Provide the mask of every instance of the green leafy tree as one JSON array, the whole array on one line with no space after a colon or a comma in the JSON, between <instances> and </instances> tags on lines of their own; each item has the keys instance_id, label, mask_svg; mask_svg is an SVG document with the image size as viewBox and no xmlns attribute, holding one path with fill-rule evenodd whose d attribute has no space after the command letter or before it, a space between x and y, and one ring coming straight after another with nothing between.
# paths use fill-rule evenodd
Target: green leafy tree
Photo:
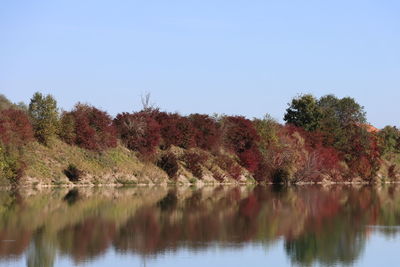
<instances>
[{"instance_id":1,"label":"green leafy tree","mask_svg":"<svg viewBox=\"0 0 400 267\"><path fill-rule=\"evenodd\" d=\"M260 136L260 140L258 143L259 149L260 151L263 155L267 154L268 149L273 145L279 144L278 143L279 139L278 137L279 123L268 114L267 114L261 119L254 119L254 121L253 122L259 136Z\"/></svg>"},{"instance_id":2,"label":"green leafy tree","mask_svg":"<svg viewBox=\"0 0 400 267\"><path fill-rule=\"evenodd\" d=\"M296 126L301 127L308 131L312 131L318 129L320 125L320 120L322 116L321 111L316 98L310 94L306 94L295 98L288 104L289 106L286 111L284 119L287 123L292 124Z\"/></svg>"},{"instance_id":3,"label":"green leafy tree","mask_svg":"<svg viewBox=\"0 0 400 267\"><path fill-rule=\"evenodd\" d=\"M400 131L394 126L385 126L378 134L378 135L380 139L380 144L381 150L383 154L400 152Z\"/></svg>"},{"instance_id":4,"label":"green leafy tree","mask_svg":"<svg viewBox=\"0 0 400 267\"><path fill-rule=\"evenodd\" d=\"M357 103L353 98L349 97L345 97L340 99L333 95L328 95L321 97L318 101L318 106L320 107L322 114L322 120L324 124L331 123L339 127L344 127L351 124L361 124L366 123L366 112L364 111L364 107Z\"/></svg>"},{"instance_id":5,"label":"green leafy tree","mask_svg":"<svg viewBox=\"0 0 400 267\"><path fill-rule=\"evenodd\" d=\"M34 130L35 136L39 142L44 144L48 144L50 138L56 135L58 129L59 117L58 111L57 104L56 100L50 95L43 96L40 92L36 92L31 99L29 106L29 113L32 121L32 125Z\"/></svg>"}]
</instances>

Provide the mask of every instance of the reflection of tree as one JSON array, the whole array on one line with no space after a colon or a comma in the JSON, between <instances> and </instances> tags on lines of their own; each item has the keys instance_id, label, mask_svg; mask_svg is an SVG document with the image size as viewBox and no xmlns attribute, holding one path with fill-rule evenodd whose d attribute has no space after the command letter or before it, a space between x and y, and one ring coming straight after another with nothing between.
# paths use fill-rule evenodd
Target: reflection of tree
<instances>
[{"instance_id":1,"label":"reflection of tree","mask_svg":"<svg viewBox=\"0 0 400 267\"><path fill-rule=\"evenodd\" d=\"M0 257L20 256L29 246L27 262L28 266L52 266L57 251L70 256L74 261L79 262L101 255L110 247L114 247L118 253L135 253L145 258L150 254L156 254L185 247L194 250L206 249L215 243L227 247L239 247L251 243L261 244L265 247L277 240L283 238L287 254L293 263L308 265L316 263L329 264L351 264L358 258L364 247L369 232L375 229L388 235L396 235L399 229L391 227L400 225L400 200L399 187L392 186L379 188L334 186L327 188L316 186L299 187L213 188L160 191L156 194L150 189L132 189L124 194L118 189L118 193L102 195L97 191L91 195L84 191L73 191L67 194L67 190L23 197L16 193L0 194L0 239L13 242L0 242ZM380 226L374 228L367 225Z\"/></svg>"},{"instance_id":2,"label":"reflection of tree","mask_svg":"<svg viewBox=\"0 0 400 267\"><path fill-rule=\"evenodd\" d=\"M72 256L78 262L87 258L91 258L104 253L113 240L115 231L115 227L114 223L95 217L90 217L72 227L68 227L59 232L58 238L61 251Z\"/></svg>"},{"instance_id":3,"label":"reflection of tree","mask_svg":"<svg viewBox=\"0 0 400 267\"><path fill-rule=\"evenodd\" d=\"M323 231L317 232L306 233L300 237L293 240L289 240L285 241L285 249L292 261L298 263L309 265L316 261L329 265L334 265L338 263L346 264L350 264L354 262L360 254L365 244L365 236L352 227L350 223L343 224L341 221L335 220L325 225Z\"/></svg>"},{"instance_id":4,"label":"reflection of tree","mask_svg":"<svg viewBox=\"0 0 400 267\"><path fill-rule=\"evenodd\" d=\"M45 237L43 233L43 229L40 229L35 235L34 239L31 243L28 253L27 260L27 267L50 267L54 266L55 257L56 249L53 242L49 242Z\"/></svg>"}]
</instances>

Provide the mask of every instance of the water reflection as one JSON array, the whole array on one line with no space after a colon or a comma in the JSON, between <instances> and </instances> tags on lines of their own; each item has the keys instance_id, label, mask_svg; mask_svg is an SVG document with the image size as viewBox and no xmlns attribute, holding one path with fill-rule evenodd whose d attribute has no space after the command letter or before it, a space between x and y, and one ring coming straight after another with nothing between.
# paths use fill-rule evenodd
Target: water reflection
<instances>
[{"instance_id":1,"label":"water reflection","mask_svg":"<svg viewBox=\"0 0 400 267\"><path fill-rule=\"evenodd\" d=\"M70 190L62 189L39 192L0 192L0 262L12 259L25 257L27 266L53 266L59 257L67 256L77 264L97 259L112 248L119 255L134 254L142 257L156 256L165 252L178 251L183 248L201 252L217 244L221 247L240 249L251 244L261 245L267 250L280 239L284 240L284 251L292 264L307 265L318 263L325 265L344 264L351 264L357 261L361 256L371 232L378 232L383 235L394 237L400 232L400 187L391 186L383 187L364 187L358 188L342 186L327 187L309 186L305 187L254 187L213 187L200 189L162 188L87 189L83 188Z\"/></svg>"}]
</instances>

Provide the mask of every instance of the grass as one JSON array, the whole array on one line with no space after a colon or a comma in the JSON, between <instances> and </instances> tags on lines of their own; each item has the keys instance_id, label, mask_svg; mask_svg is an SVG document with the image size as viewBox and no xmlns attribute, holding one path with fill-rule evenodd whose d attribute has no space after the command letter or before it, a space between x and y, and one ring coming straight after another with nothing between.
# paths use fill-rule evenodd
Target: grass
<instances>
[{"instance_id":1,"label":"grass","mask_svg":"<svg viewBox=\"0 0 400 267\"><path fill-rule=\"evenodd\" d=\"M82 149L76 146L71 146L58 140L54 140L50 146L45 146L36 142L29 145L26 150L24 157L27 167L25 174L28 177L33 177L41 180L45 182L57 182L58 180L67 182L64 171L69 165L73 165L86 174L90 174L93 178L94 183L100 184L102 179L93 177L100 177L111 174L117 174L129 177L135 174L142 176L148 176L157 174L157 177L165 177L162 171L153 165L141 162L133 152L121 146L109 150L101 153Z\"/></svg>"}]
</instances>

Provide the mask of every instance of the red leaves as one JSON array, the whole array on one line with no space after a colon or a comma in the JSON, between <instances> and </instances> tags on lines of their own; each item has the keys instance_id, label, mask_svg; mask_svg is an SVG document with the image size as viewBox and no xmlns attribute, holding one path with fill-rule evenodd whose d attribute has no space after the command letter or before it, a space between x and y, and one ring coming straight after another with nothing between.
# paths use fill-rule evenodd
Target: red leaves
<instances>
[{"instance_id":1,"label":"red leaves","mask_svg":"<svg viewBox=\"0 0 400 267\"><path fill-rule=\"evenodd\" d=\"M161 147L164 149L168 148L173 145L183 148L189 148L194 146L194 130L190 121L187 117L183 117L176 113L169 113L156 111L152 111L151 115L159 124L161 128L161 134L162 140Z\"/></svg>"},{"instance_id":2,"label":"red leaves","mask_svg":"<svg viewBox=\"0 0 400 267\"><path fill-rule=\"evenodd\" d=\"M202 149L211 151L215 149L219 145L221 134L220 129L218 123L214 119L207 115L197 114L193 114L189 116L189 120L190 120L194 129L194 138L196 147L198 147Z\"/></svg>"},{"instance_id":3,"label":"red leaves","mask_svg":"<svg viewBox=\"0 0 400 267\"><path fill-rule=\"evenodd\" d=\"M20 146L25 144L33 139L33 132L31 124L28 117L26 113L20 110L12 109L8 109L0 111L0 141L4 143L5 145L9 145Z\"/></svg>"},{"instance_id":4,"label":"red leaves","mask_svg":"<svg viewBox=\"0 0 400 267\"><path fill-rule=\"evenodd\" d=\"M89 105L77 104L72 112L66 113L71 115L74 119L75 135L74 139L74 143L79 146L86 149L99 151L114 147L117 145L116 131L112 122L111 117L107 113Z\"/></svg>"},{"instance_id":5,"label":"red leaves","mask_svg":"<svg viewBox=\"0 0 400 267\"><path fill-rule=\"evenodd\" d=\"M259 140L259 137L255 128L251 121L241 116L230 116L225 118L223 122L224 132L224 140L227 147L236 153L241 153L245 151L253 148Z\"/></svg>"},{"instance_id":6,"label":"red leaves","mask_svg":"<svg viewBox=\"0 0 400 267\"><path fill-rule=\"evenodd\" d=\"M238 155L241 163L245 168L251 172L253 172L257 169L259 164L261 160L261 156L257 148L253 147L252 149L246 150Z\"/></svg>"},{"instance_id":7,"label":"red leaves","mask_svg":"<svg viewBox=\"0 0 400 267\"><path fill-rule=\"evenodd\" d=\"M160 142L161 135L160 134L160 125L146 112L141 112L132 114L126 113L118 114L114 121L119 137L122 141L129 149L137 151L144 155L152 155L155 151Z\"/></svg>"},{"instance_id":8,"label":"red leaves","mask_svg":"<svg viewBox=\"0 0 400 267\"><path fill-rule=\"evenodd\" d=\"M201 154L194 152L186 152L183 156L182 158L184 162L187 169L197 178L201 179L203 176L202 164L203 164L207 161L207 157L205 154Z\"/></svg>"},{"instance_id":9,"label":"red leaves","mask_svg":"<svg viewBox=\"0 0 400 267\"><path fill-rule=\"evenodd\" d=\"M257 167L260 161L260 155L257 147L257 143L260 138L252 122L244 117L238 116L232 116L224 118L223 123L223 130L225 145L226 147L238 155L241 161L241 164L250 171L253 172Z\"/></svg>"}]
</instances>

